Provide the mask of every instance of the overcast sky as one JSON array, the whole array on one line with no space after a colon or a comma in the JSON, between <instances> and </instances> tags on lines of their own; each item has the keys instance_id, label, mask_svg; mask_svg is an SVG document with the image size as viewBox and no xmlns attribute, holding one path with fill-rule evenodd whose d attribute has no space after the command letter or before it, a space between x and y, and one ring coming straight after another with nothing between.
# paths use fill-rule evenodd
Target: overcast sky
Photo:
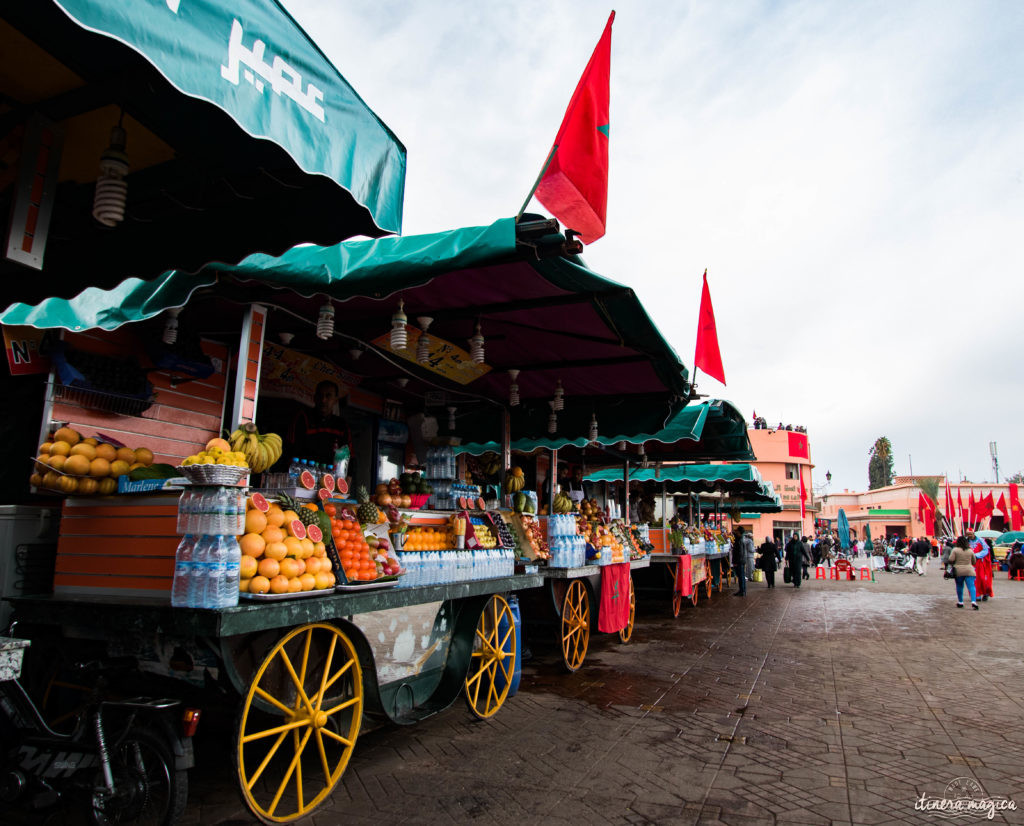
<instances>
[{"instance_id":1,"label":"overcast sky","mask_svg":"<svg viewBox=\"0 0 1024 826\"><path fill-rule=\"evenodd\" d=\"M612 40L610 179L607 235L584 250L594 271L633 287L685 364L692 367L702 273L707 267L728 385L699 374L699 391L734 401L744 413L808 427L817 487L831 469L833 491L867 488L868 450L882 434L893 442L896 473L948 473L951 479L994 480L988 442L998 442L1001 477L1024 468L1022 331L1024 315L1024 2L902 2L645 2L631 0L617 4ZM286 6L408 149L404 233L413 234L483 224L515 214L540 169L573 90L613 6L581 0L389 2L385 0L284 0Z\"/></svg>"}]
</instances>

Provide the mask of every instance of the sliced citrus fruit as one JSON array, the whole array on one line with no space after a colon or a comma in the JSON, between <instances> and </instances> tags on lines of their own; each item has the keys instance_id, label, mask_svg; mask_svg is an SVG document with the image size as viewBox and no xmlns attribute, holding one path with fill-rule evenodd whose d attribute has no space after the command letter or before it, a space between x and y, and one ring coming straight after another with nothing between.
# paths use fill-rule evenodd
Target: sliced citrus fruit
<instances>
[{"instance_id":1,"label":"sliced citrus fruit","mask_svg":"<svg viewBox=\"0 0 1024 826\"><path fill-rule=\"evenodd\" d=\"M267 513L270 509L270 503L266 500L264 496L258 493L253 493L248 500L247 505L250 509L254 509L264 513Z\"/></svg>"},{"instance_id":2,"label":"sliced citrus fruit","mask_svg":"<svg viewBox=\"0 0 1024 826\"><path fill-rule=\"evenodd\" d=\"M300 481L301 486L309 490L313 490L316 486L316 481L312 472L306 470L301 473L299 481Z\"/></svg>"},{"instance_id":3,"label":"sliced citrus fruit","mask_svg":"<svg viewBox=\"0 0 1024 826\"><path fill-rule=\"evenodd\" d=\"M307 528L299 519L295 519L290 524L291 533L296 538L301 540L307 537Z\"/></svg>"},{"instance_id":4,"label":"sliced citrus fruit","mask_svg":"<svg viewBox=\"0 0 1024 826\"><path fill-rule=\"evenodd\" d=\"M329 500L331 496L331 491L325 487L319 489L317 495L321 501L325 502Z\"/></svg>"},{"instance_id":5,"label":"sliced citrus fruit","mask_svg":"<svg viewBox=\"0 0 1024 826\"><path fill-rule=\"evenodd\" d=\"M315 525L310 525L306 527L306 535L312 542L317 543L322 541L323 535L321 529Z\"/></svg>"},{"instance_id":6,"label":"sliced citrus fruit","mask_svg":"<svg viewBox=\"0 0 1024 826\"><path fill-rule=\"evenodd\" d=\"M334 477L330 474L324 474L321 480L322 486L332 493L335 489L335 481Z\"/></svg>"},{"instance_id":7,"label":"sliced citrus fruit","mask_svg":"<svg viewBox=\"0 0 1024 826\"><path fill-rule=\"evenodd\" d=\"M336 480L336 489L338 493L342 496L346 496L349 492L349 488L348 484L344 478L340 478Z\"/></svg>"}]
</instances>

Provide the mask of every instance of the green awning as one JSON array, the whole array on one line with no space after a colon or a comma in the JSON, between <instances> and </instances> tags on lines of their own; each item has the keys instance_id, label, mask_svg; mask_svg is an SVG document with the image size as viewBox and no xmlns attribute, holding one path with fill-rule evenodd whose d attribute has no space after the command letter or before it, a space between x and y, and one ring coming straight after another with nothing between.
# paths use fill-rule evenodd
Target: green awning
<instances>
[{"instance_id":1,"label":"green awning","mask_svg":"<svg viewBox=\"0 0 1024 826\"><path fill-rule=\"evenodd\" d=\"M195 290L216 285L219 271L290 289L304 295L327 294L342 300L359 294L390 293L428 282L432 277L452 269L462 269L515 253L515 221L508 219L483 227L473 227L432 234L344 242L334 246L300 245L277 257L263 254L250 255L237 265L210 265L197 275L172 270L149 282L131 278L109 290L89 288L71 299L49 298L37 305L13 304L0 315L0 323L41 328L62 328L75 331L91 329L113 330L123 325L151 318L167 309L184 306Z\"/></svg>"},{"instance_id":2,"label":"green awning","mask_svg":"<svg viewBox=\"0 0 1024 826\"><path fill-rule=\"evenodd\" d=\"M122 42L141 54L183 94L216 104L252 137L268 139L283 148L304 172L323 175L348 190L369 211L382 231L401 232L405 167L405 150L277 0L202 0L130 2L123 0L52 0L79 26Z\"/></svg>"},{"instance_id":3,"label":"green awning","mask_svg":"<svg viewBox=\"0 0 1024 826\"><path fill-rule=\"evenodd\" d=\"M633 468L630 472L630 481L653 481L667 483L669 491L685 492L689 491L702 492L742 484L753 487L762 484L762 478L757 468L751 464L739 463L737 464L709 464L681 465L658 468ZM585 481L596 482L602 481L621 482L623 474L621 469L609 468L585 475Z\"/></svg>"},{"instance_id":4,"label":"green awning","mask_svg":"<svg viewBox=\"0 0 1024 826\"><path fill-rule=\"evenodd\" d=\"M600 435L593 441L583 437L574 439L555 436L533 440L519 439L512 443L511 448L513 452L530 453L540 448L561 450L568 447L583 448L595 442L608 448L622 442L634 445L643 444L650 459L679 461L684 459L717 460L754 460L743 415L730 402L722 400L709 400L688 405L680 411L660 430L632 435ZM479 455L490 452L500 452L500 443L493 441L463 444L455 452Z\"/></svg>"},{"instance_id":5,"label":"green awning","mask_svg":"<svg viewBox=\"0 0 1024 826\"><path fill-rule=\"evenodd\" d=\"M910 517L910 509L870 509L866 511L866 517L871 518L877 516L901 516Z\"/></svg>"}]
</instances>

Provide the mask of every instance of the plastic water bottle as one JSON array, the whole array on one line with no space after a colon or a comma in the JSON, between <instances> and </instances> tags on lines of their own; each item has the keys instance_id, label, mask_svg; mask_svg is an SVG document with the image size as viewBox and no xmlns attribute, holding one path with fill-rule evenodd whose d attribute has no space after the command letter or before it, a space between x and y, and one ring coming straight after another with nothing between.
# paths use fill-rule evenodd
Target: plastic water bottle
<instances>
[{"instance_id":1,"label":"plastic water bottle","mask_svg":"<svg viewBox=\"0 0 1024 826\"><path fill-rule=\"evenodd\" d=\"M217 608L221 606L223 584L227 574L227 560L228 552L224 536L210 536L211 541L206 568L207 580L204 593L204 601L201 607L208 608Z\"/></svg>"},{"instance_id":2,"label":"plastic water bottle","mask_svg":"<svg viewBox=\"0 0 1024 826\"><path fill-rule=\"evenodd\" d=\"M199 536L195 544L193 554L192 575L189 579L189 585L185 604L190 607L204 607L204 593L207 583L207 566L212 537L208 536Z\"/></svg>"},{"instance_id":3,"label":"plastic water bottle","mask_svg":"<svg viewBox=\"0 0 1024 826\"><path fill-rule=\"evenodd\" d=\"M223 536L219 538L218 547L223 549L223 557L224 561L223 574L220 584L217 607L222 608L237 606L239 599L239 576L241 551L235 536Z\"/></svg>"},{"instance_id":4,"label":"plastic water bottle","mask_svg":"<svg viewBox=\"0 0 1024 826\"><path fill-rule=\"evenodd\" d=\"M174 576L172 584L171 599L172 606L179 607L188 606L189 591L193 575L194 563L194 553L197 541L196 536L187 533L182 539L176 551Z\"/></svg>"},{"instance_id":5,"label":"plastic water bottle","mask_svg":"<svg viewBox=\"0 0 1024 826\"><path fill-rule=\"evenodd\" d=\"M299 487L299 478L301 474L301 465L300 461L297 457L293 457L288 468L288 487Z\"/></svg>"}]
</instances>

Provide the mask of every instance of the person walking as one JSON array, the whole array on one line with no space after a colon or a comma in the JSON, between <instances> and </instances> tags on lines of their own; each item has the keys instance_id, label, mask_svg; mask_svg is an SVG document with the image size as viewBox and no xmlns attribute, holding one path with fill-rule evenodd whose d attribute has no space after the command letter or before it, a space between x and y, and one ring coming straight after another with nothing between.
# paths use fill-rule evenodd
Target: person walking
<instances>
[{"instance_id":1,"label":"person walking","mask_svg":"<svg viewBox=\"0 0 1024 826\"><path fill-rule=\"evenodd\" d=\"M752 536L749 532L744 532L742 541L745 558L745 570L747 575L748 581L753 581L753 574L755 565L756 553L756 548Z\"/></svg>"},{"instance_id":2,"label":"person walking","mask_svg":"<svg viewBox=\"0 0 1024 826\"><path fill-rule=\"evenodd\" d=\"M931 552L931 544L923 537L914 541L910 547L910 552L913 558L914 571L921 576L925 575L926 567L928 558Z\"/></svg>"},{"instance_id":3,"label":"person walking","mask_svg":"<svg viewBox=\"0 0 1024 826\"><path fill-rule=\"evenodd\" d=\"M810 563L810 558L805 548L804 544L796 533L793 533L785 548L786 563L789 570L791 579L795 588L800 588L801 584L804 565Z\"/></svg>"},{"instance_id":4,"label":"person walking","mask_svg":"<svg viewBox=\"0 0 1024 826\"><path fill-rule=\"evenodd\" d=\"M969 549L975 554L976 586L977 595L983 601L987 601L990 597L994 597L993 586L993 577L992 556L989 546L972 531L968 531L967 538Z\"/></svg>"},{"instance_id":5,"label":"person walking","mask_svg":"<svg viewBox=\"0 0 1024 826\"><path fill-rule=\"evenodd\" d=\"M804 551L804 561L802 567L802 573L803 579L809 579L809 569L812 558L812 553L808 537L804 536L800 538Z\"/></svg>"},{"instance_id":6,"label":"person walking","mask_svg":"<svg viewBox=\"0 0 1024 826\"><path fill-rule=\"evenodd\" d=\"M746 554L743 541L744 532L742 527L736 526L733 530L732 536L731 557L731 562L737 577L739 590L733 596L746 596L747 571L745 562Z\"/></svg>"},{"instance_id":7,"label":"person walking","mask_svg":"<svg viewBox=\"0 0 1024 826\"><path fill-rule=\"evenodd\" d=\"M971 598L972 608L979 611L975 588L975 579L976 573L974 565L975 556L970 549L967 538L960 535L957 540L948 557L948 563L954 567L955 581L958 608L963 608L963 592L965 584Z\"/></svg>"},{"instance_id":8,"label":"person walking","mask_svg":"<svg viewBox=\"0 0 1024 826\"><path fill-rule=\"evenodd\" d=\"M777 547L771 537L766 537L765 542L760 546L759 550L761 555L758 564L760 568L764 573L768 589L775 588L775 574L779 563Z\"/></svg>"}]
</instances>

